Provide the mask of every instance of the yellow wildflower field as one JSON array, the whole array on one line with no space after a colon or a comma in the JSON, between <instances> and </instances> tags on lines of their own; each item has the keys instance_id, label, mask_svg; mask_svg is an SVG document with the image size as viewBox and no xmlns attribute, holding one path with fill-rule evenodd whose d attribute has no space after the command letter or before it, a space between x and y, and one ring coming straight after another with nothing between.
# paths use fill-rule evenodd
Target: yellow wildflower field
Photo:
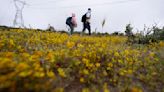
<instances>
[{"instance_id":1,"label":"yellow wildflower field","mask_svg":"<svg viewBox=\"0 0 164 92\"><path fill-rule=\"evenodd\" d=\"M70 36L63 33L39 31L35 30L15 29L11 29L9 30L0 30L0 91L5 92L5 91L14 92L27 92L31 91L42 92L163 92L164 79L164 42L154 43L147 45L141 45L137 44L131 45L126 43L127 39L125 36L86 36L74 35Z\"/></svg>"}]
</instances>

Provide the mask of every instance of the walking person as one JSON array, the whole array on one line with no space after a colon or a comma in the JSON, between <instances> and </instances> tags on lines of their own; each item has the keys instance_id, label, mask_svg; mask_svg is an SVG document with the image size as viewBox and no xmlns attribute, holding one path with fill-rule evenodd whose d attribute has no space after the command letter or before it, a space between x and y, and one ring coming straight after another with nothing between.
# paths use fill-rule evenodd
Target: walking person
<instances>
[{"instance_id":1,"label":"walking person","mask_svg":"<svg viewBox=\"0 0 164 92\"><path fill-rule=\"evenodd\" d=\"M66 23L69 27L70 31L70 35L72 35L74 31L74 28L77 27L76 17L74 13L72 13L72 16L67 18L66 21Z\"/></svg>"},{"instance_id":2,"label":"walking person","mask_svg":"<svg viewBox=\"0 0 164 92\"><path fill-rule=\"evenodd\" d=\"M89 32L89 35L91 35L91 28L90 24L91 14L91 8L88 8L88 9L87 13L82 16L82 18L81 22L83 23L83 27L82 34L84 33L87 28Z\"/></svg>"}]
</instances>

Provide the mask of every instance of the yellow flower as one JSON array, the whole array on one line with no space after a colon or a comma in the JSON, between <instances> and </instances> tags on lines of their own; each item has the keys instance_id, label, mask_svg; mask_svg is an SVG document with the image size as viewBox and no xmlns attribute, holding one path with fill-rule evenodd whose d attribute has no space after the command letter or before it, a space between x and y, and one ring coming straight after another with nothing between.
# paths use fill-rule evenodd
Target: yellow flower
<instances>
[{"instance_id":1,"label":"yellow flower","mask_svg":"<svg viewBox=\"0 0 164 92\"><path fill-rule=\"evenodd\" d=\"M82 63L80 61L76 61L75 64L76 65L80 65Z\"/></svg>"},{"instance_id":2,"label":"yellow flower","mask_svg":"<svg viewBox=\"0 0 164 92\"><path fill-rule=\"evenodd\" d=\"M108 63L108 65L109 67L113 67L113 63Z\"/></svg>"},{"instance_id":3,"label":"yellow flower","mask_svg":"<svg viewBox=\"0 0 164 92\"><path fill-rule=\"evenodd\" d=\"M82 59L82 60L84 64L88 64L89 62L89 60L85 58Z\"/></svg>"},{"instance_id":4,"label":"yellow flower","mask_svg":"<svg viewBox=\"0 0 164 92\"><path fill-rule=\"evenodd\" d=\"M55 77L55 74L51 71L50 70L47 74L48 77Z\"/></svg>"},{"instance_id":5,"label":"yellow flower","mask_svg":"<svg viewBox=\"0 0 164 92\"><path fill-rule=\"evenodd\" d=\"M94 65L92 64L91 64L89 60L85 58L82 59L82 60L84 64L88 67L92 67Z\"/></svg>"},{"instance_id":6,"label":"yellow flower","mask_svg":"<svg viewBox=\"0 0 164 92\"><path fill-rule=\"evenodd\" d=\"M82 91L83 92L89 92L91 91L87 88L83 88Z\"/></svg>"},{"instance_id":7,"label":"yellow flower","mask_svg":"<svg viewBox=\"0 0 164 92\"><path fill-rule=\"evenodd\" d=\"M89 73L90 72L86 69L84 69L83 72L83 74L88 75Z\"/></svg>"},{"instance_id":8,"label":"yellow flower","mask_svg":"<svg viewBox=\"0 0 164 92\"><path fill-rule=\"evenodd\" d=\"M30 54L28 53L22 53L22 56L26 58L30 57Z\"/></svg>"},{"instance_id":9,"label":"yellow flower","mask_svg":"<svg viewBox=\"0 0 164 92\"><path fill-rule=\"evenodd\" d=\"M68 41L66 45L67 45L68 48L72 48L76 45L74 44L76 43Z\"/></svg>"},{"instance_id":10,"label":"yellow flower","mask_svg":"<svg viewBox=\"0 0 164 92\"><path fill-rule=\"evenodd\" d=\"M64 88L57 88L52 91L53 92L64 92Z\"/></svg>"},{"instance_id":11,"label":"yellow flower","mask_svg":"<svg viewBox=\"0 0 164 92\"><path fill-rule=\"evenodd\" d=\"M34 54L35 55L31 55L29 58L30 61L35 61L39 60L39 56Z\"/></svg>"},{"instance_id":12,"label":"yellow flower","mask_svg":"<svg viewBox=\"0 0 164 92\"><path fill-rule=\"evenodd\" d=\"M96 63L96 67L100 67L100 63Z\"/></svg>"},{"instance_id":13,"label":"yellow flower","mask_svg":"<svg viewBox=\"0 0 164 92\"><path fill-rule=\"evenodd\" d=\"M162 41L160 41L159 44L160 47L164 47L164 42Z\"/></svg>"},{"instance_id":14,"label":"yellow flower","mask_svg":"<svg viewBox=\"0 0 164 92\"><path fill-rule=\"evenodd\" d=\"M43 72L35 72L34 75L34 77L41 78L45 76L45 73Z\"/></svg>"},{"instance_id":15,"label":"yellow flower","mask_svg":"<svg viewBox=\"0 0 164 92\"><path fill-rule=\"evenodd\" d=\"M6 57L11 58L13 57L14 53L12 52L6 52Z\"/></svg>"},{"instance_id":16,"label":"yellow flower","mask_svg":"<svg viewBox=\"0 0 164 92\"><path fill-rule=\"evenodd\" d=\"M154 51L153 53L152 51L149 55L151 56L149 57L154 57L155 55Z\"/></svg>"},{"instance_id":17,"label":"yellow flower","mask_svg":"<svg viewBox=\"0 0 164 92\"><path fill-rule=\"evenodd\" d=\"M58 68L58 70L57 70L60 76L65 78L66 76L66 75L63 69L62 68Z\"/></svg>"},{"instance_id":18,"label":"yellow flower","mask_svg":"<svg viewBox=\"0 0 164 92\"><path fill-rule=\"evenodd\" d=\"M46 57L46 60L49 60L50 62L54 62L54 56L52 52L49 52Z\"/></svg>"},{"instance_id":19,"label":"yellow flower","mask_svg":"<svg viewBox=\"0 0 164 92\"><path fill-rule=\"evenodd\" d=\"M44 55L43 54L43 52L41 51L37 51L33 54L40 56Z\"/></svg>"},{"instance_id":20,"label":"yellow flower","mask_svg":"<svg viewBox=\"0 0 164 92\"><path fill-rule=\"evenodd\" d=\"M28 69L29 67L29 65L25 63L19 63L17 67L15 68L19 71L20 70Z\"/></svg>"},{"instance_id":21,"label":"yellow flower","mask_svg":"<svg viewBox=\"0 0 164 92\"><path fill-rule=\"evenodd\" d=\"M26 77L32 74L32 71L23 71L19 73L19 76L22 77Z\"/></svg>"},{"instance_id":22,"label":"yellow flower","mask_svg":"<svg viewBox=\"0 0 164 92\"><path fill-rule=\"evenodd\" d=\"M84 78L81 77L80 80L81 83L84 83L85 82Z\"/></svg>"},{"instance_id":23,"label":"yellow flower","mask_svg":"<svg viewBox=\"0 0 164 92\"><path fill-rule=\"evenodd\" d=\"M115 57L119 57L119 53L117 52L115 52L114 55Z\"/></svg>"},{"instance_id":24,"label":"yellow flower","mask_svg":"<svg viewBox=\"0 0 164 92\"><path fill-rule=\"evenodd\" d=\"M11 39L10 38L9 43L11 46L15 46L13 39Z\"/></svg>"},{"instance_id":25,"label":"yellow flower","mask_svg":"<svg viewBox=\"0 0 164 92\"><path fill-rule=\"evenodd\" d=\"M105 82L103 86L104 92L110 92L110 90L108 88L107 82L106 84Z\"/></svg>"},{"instance_id":26,"label":"yellow flower","mask_svg":"<svg viewBox=\"0 0 164 92\"><path fill-rule=\"evenodd\" d=\"M35 63L33 64L34 70L39 71L43 71L43 69L40 65L39 63Z\"/></svg>"},{"instance_id":27,"label":"yellow flower","mask_svg":"<svg viewBox=\"0 0 164 92\"><path fill-rule=\"evenodd\" d=\"M92 63L88 63L88 65L85 65L90 68L94 67L94 64Z\"/></svg>"},{"instance_id":28,"label":"yellow flower","mask_svg":"<svg viewBox=\"0 0 164 92\"><path fill-rule=\"evenodd\" d=\"M78 48L82 48L85 47L81 44L78 44L77 46Z\"/></svg>"},{"instance_id":29,"label":"yellow flower","mask_svg":"<svg viewBox=\"0 0 164 92\"><path fill-rule=\"evenodd\" d=\"M118 60L119 63L122 64L123 64L123 61L122 60Z\"/></svg>"},{"instance_id":30,"label":"yellow flower","mask_svg":"<svg viewBox=\"0 0 164 92\"><path fill-rule=\"evenodd\" d=\"M119 73L122 77L123 76L125 75L127 71L122 69L119 71Z\"/></svg>"},{"instance_id":31,"label":"yellow flower","mask_svg":"<svg viewBox=\"0 0 164 92\"><path fill-rule=\"evenodd\" d=\"M125 55L129 55L131 53L127 50L123 51L125 52Z\"/></svg>"},{"instance_id":32,"label":"yellow flower","mask_svg":"<svg viewBox=\"0 0 164 92\"><path fill-rule=\"evenodd\" d=\"M133 70L129 69L127 71L128 74L132 74L133 72Z\"/></svg>"},{"instance_id":33,"label":"yellow flower","mask_svg":"<svg viewBox=\"0 0 164 92\"><path fill-rule=\"evenodd\" d=\"M131 89L131 92L143 92L142 89L141 89L134 87Z\"/></svg>"}]
</instances>

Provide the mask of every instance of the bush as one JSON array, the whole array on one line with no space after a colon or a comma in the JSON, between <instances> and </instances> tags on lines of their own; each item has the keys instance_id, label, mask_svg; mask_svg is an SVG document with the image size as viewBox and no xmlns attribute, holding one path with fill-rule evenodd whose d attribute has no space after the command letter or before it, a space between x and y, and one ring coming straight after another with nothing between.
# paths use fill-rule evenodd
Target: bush
<instances>
[{"instance_id":1,"label":"bush","mask_svg":"<svg viewBox=\"0 0 164 92\"><path fill-rule=\"evenodd\" d=\"M148 44L156 42L159 42L160 40L164 40L164 27L161 29L156 26L154 26L151 28L144 28L144 30L142 31L140 31L140 33L133 34L132 29L134 28L130 26L130 25L129 23L126 27L125 34L126 32L126 36L128 36L128 40L127 41L128 43L139 44ZM143 34L144 31L145 34Z\"/></svg>"}]
</instances>

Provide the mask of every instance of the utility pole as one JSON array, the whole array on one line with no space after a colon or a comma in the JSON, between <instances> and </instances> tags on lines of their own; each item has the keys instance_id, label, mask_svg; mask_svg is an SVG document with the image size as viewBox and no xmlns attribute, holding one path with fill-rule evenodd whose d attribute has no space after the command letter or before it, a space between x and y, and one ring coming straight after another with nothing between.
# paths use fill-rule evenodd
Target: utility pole
<instances>
[{"instance_id":1,"label":"utility pole","mask_svg":"<svg viewBox=\"0 0 164 92\"><path fill-rule=\"evenodd\" d=\"M26 2L25 1L15 0L14 1L14 2L16 10L15 18L13 24L14 27L21 27L19 28L26 27L24 25L23 14L22 14L24 7L26 4Z\"/></svg>"}]
</instances>

